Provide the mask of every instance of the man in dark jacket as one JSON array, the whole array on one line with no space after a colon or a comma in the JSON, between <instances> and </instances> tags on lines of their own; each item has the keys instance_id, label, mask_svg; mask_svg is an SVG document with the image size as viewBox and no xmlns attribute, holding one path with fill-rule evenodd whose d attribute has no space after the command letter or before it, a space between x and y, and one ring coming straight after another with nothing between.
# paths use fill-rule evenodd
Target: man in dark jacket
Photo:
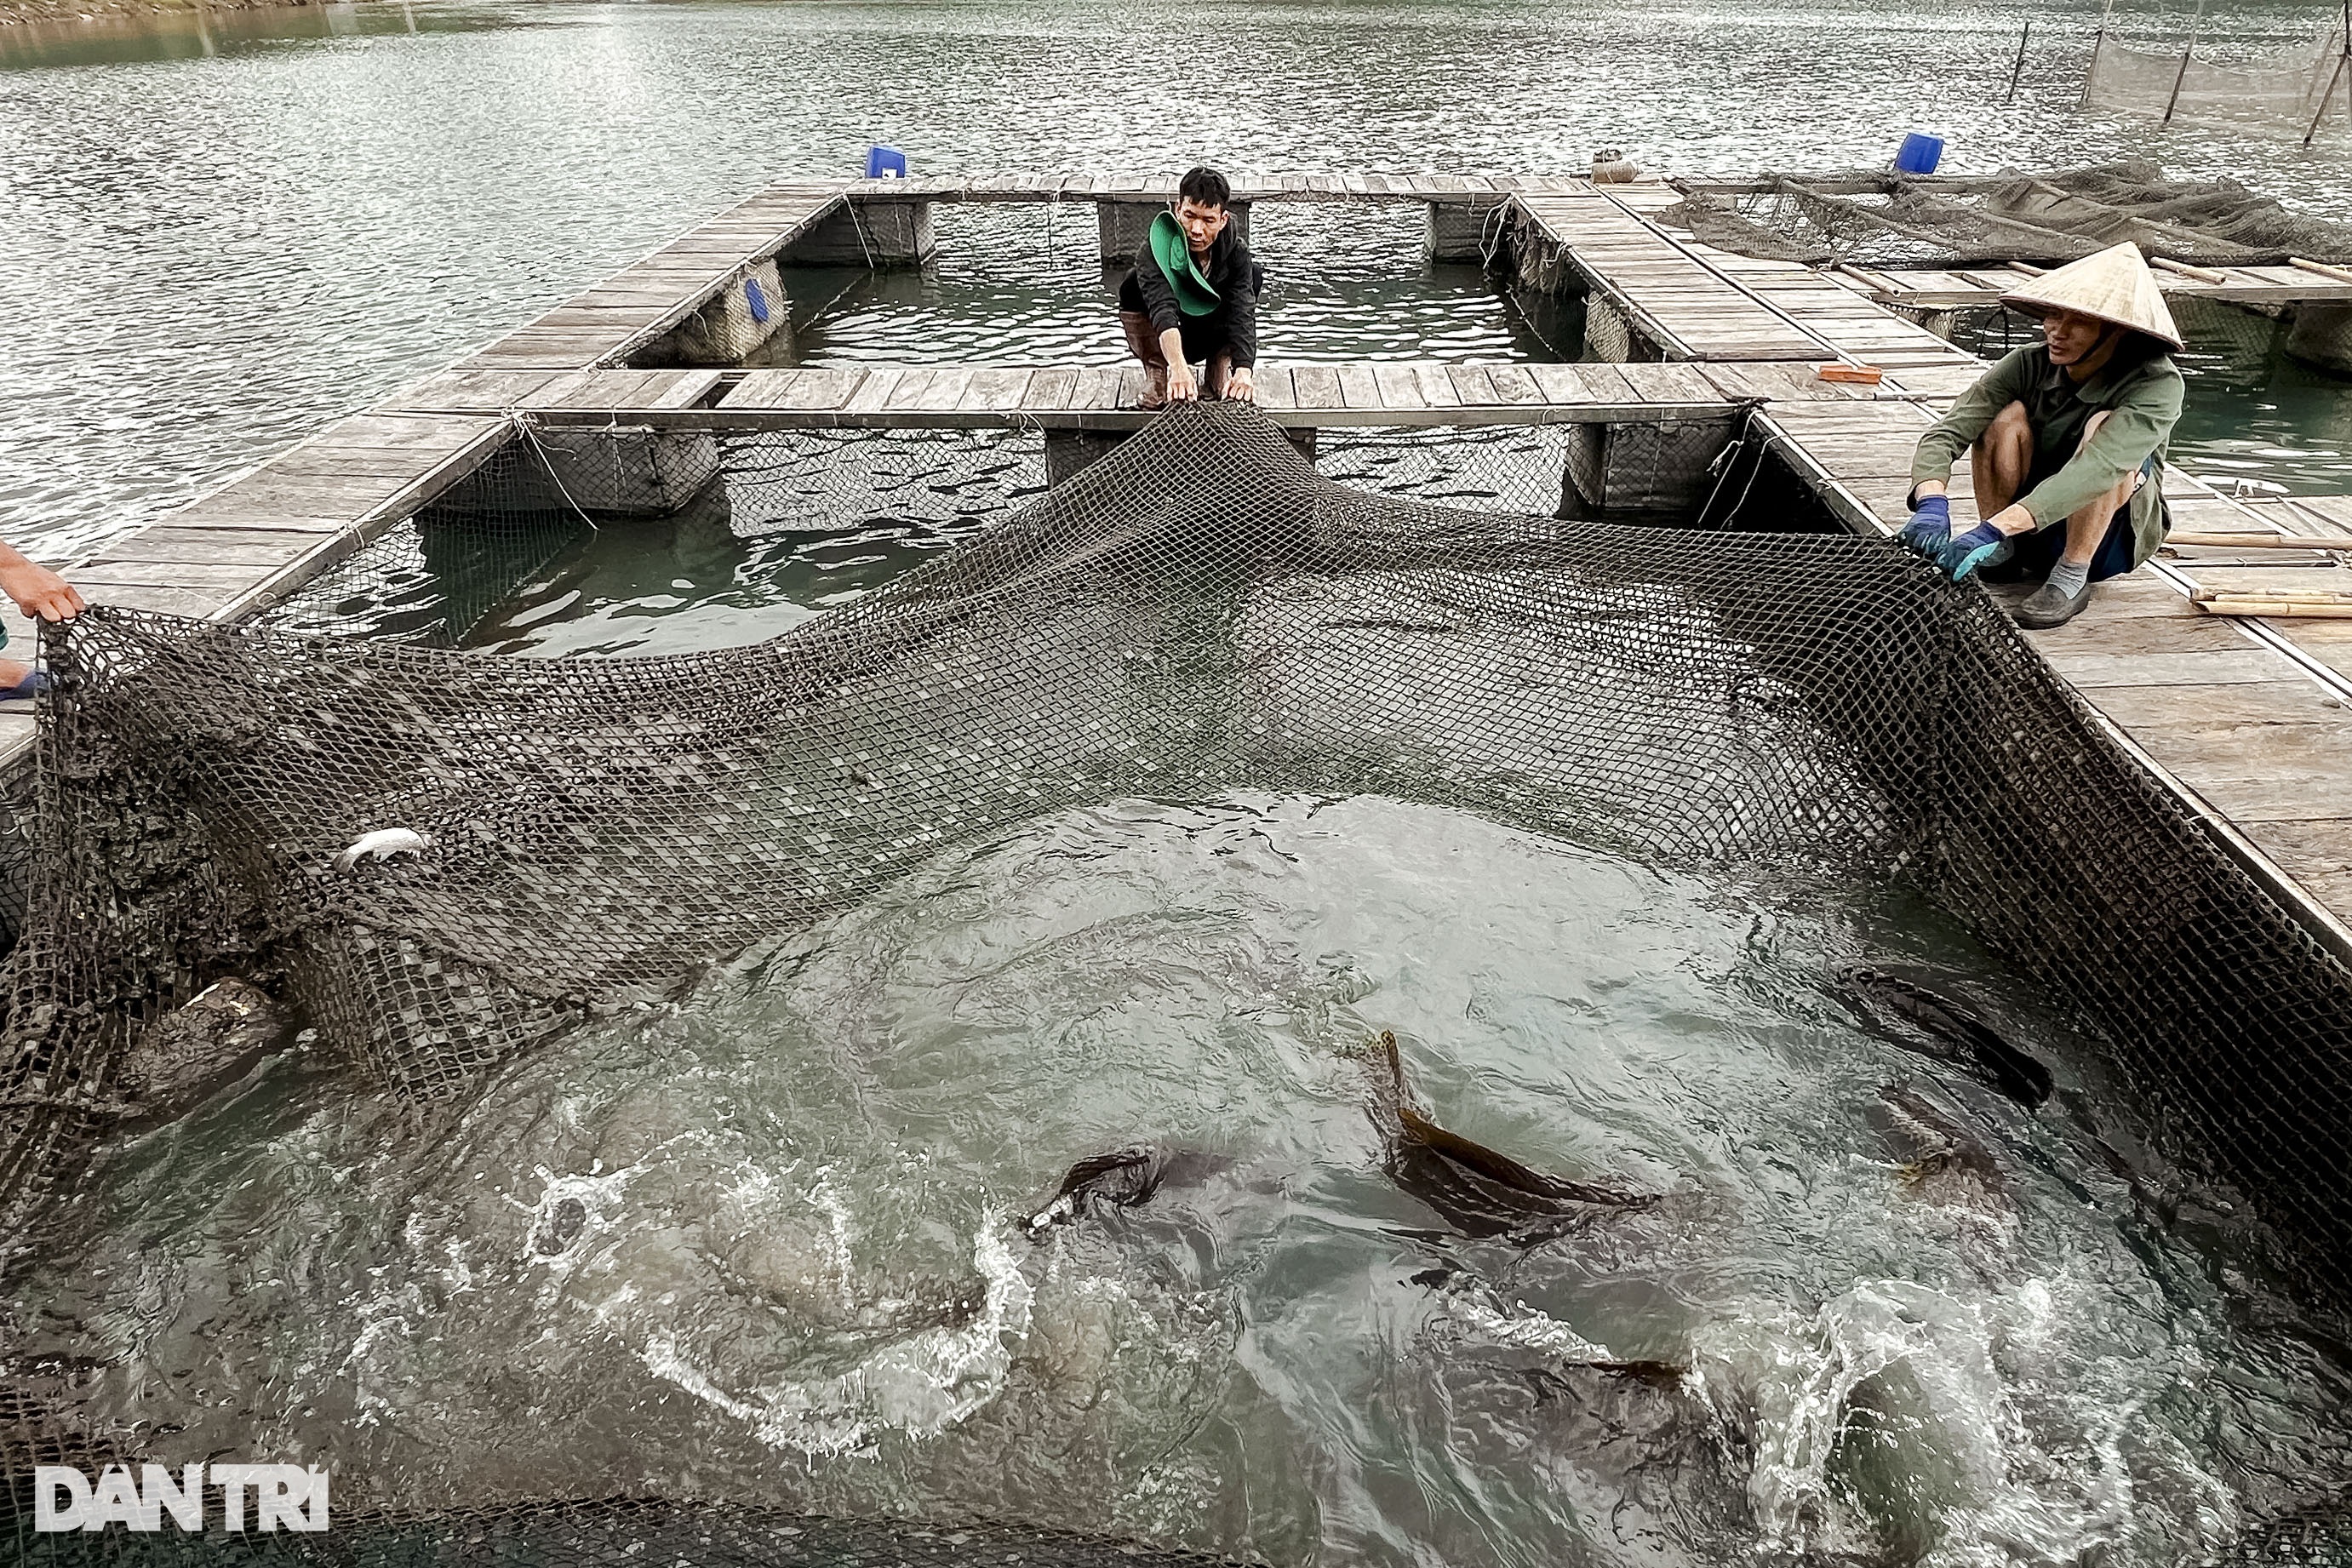
<instances>
[{"instance_id":1,"label":"man in dark jacket","mask_svg":"<svg viewBox=\"0 0 2352 1568\"><path fill-rule=\"evenodd\" d=\"M1119 290L1119 316L1130 350L1148 370L1142 405L1149 409L1203 396L1251 400L1256 349L1255 301L1263 273L1232 224L1230 184L1220 173L1197 166L1182 177L1174 213L1155 216L1150 237ZM1197 379L1192 365L1204 367Z\"/></svg>"}]
</instances>

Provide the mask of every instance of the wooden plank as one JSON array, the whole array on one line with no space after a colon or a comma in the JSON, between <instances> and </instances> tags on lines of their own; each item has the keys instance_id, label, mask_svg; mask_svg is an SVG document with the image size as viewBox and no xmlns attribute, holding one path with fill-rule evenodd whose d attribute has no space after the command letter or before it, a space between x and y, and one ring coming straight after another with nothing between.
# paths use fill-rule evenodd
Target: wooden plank
<instances>
[{"instance_id":1,"label":"wooden plank","mask_svg":"<svg viewBox=\"0 0 2352 1568\"><path fill-rule=\"evenodd\" d=\"M1416 363L1412 368L1424 405L1433 408L1460 407L1464 401L1456 392L1447 366L1434 363Z\"/></svg>"},{"instance_id":2,"label":"wooden plank","mask_svg":"<svg viewBox=\"0 0 2352 1568\"><path fill-rule=\"evenodd\" d=\"M1583 384L1589 400L1604 405L1636 404L1646 401L1617 367L1609 364L1587 363L1570 367Z\"/></svg>"},{"instance_id":3,"label":"wooden plank","mask_svg":"<svg viewBox=\"0 0 2352 1568\"><path fill-rule=\"evenodd\" d=\"M1661 362L1612 366L1646 402L1706 404L1724 401L1718 388L1692 364Z\"/></svg>"},{"instance_id":4,"label":"wooden plank","mask_svg":"<svg viewBox=\"0 0 2352 1568\"><path fill-rule=\"evenodd\" d=\"M1452 384L1452 390L1464 406L1494 406L1503 402L1486 368L1479 365L1449 365L1443 368Z\"/></svg>"},{"instance_id":5,"label":"wooden plank","mask_svg":"<svg viewBox=\"0 0 2352 1568\"><path fill-rule=\"evenodd\" d=\"M1592 402L1582 378L1576 374L1576 367L1564 364L1544 363L1528 364L1526 368L1530 379L1548 404L1558 405L1577 405Z\"/></svg>"},{"instance_id":6,"label":"wooden plank","mask_svg":"<svg viewBox=\"0 0 2352 1568\"><path fill-rule=\"evenodd\" d=\"M893 397L908 373L905 368L894 366L870 366L861 383L843 406L845 412L877 412L894 406Z\"/></svg>"},{"instance_id":7,"label":"wooden plank","mask_svg":"<svg viewBox=\"0 0 2352 1568\"><path fill-rule=\"evenodd\" d=\"M750 409L780 406L779 400L799 372L789 369L761 369L748 372L721 400L719 405L721 409Z\"/></svg>"},{"instance_id":8,"label":"wooden plank","mask_svg":"<svg viewBox=\"0 0 2352 1568\"><path fill-rule=\"evenodd\" d=\"M970 387L972 370L968 366L942 366L935 369L929 383L904 405L911 411L947 412L958 408Z\"/></svg>"},{"instance_id":9,"label":"wooden plank","mask_svg":"<svg viewBox=\"0 0 2352 1568\"><path fill-rule=\"evenodd\" d=\"M1124 366L1090 365L1082 369L1067 405L1072 410L1088 412L1108 412L1121 408L1120 395L1124 374Z\"/></svg>"},{"instance_id":10,"label":"wooden plank","mask_svg":"<svg viewBox=\"0 0 2352 1568\"><path fill-rule=\"evenodd\" d=\"M1067 409L1077 388L1082 367L1072 365L1041 367L1033 375L1022 405L1024 409L1040 411L1062 411Z\"/></svg>"},{"instance_id":11,"label":"wooden plank","mask_svg":"<svg viewBox=\"0 0 2352 1568\"><path fill-rule=\"evenodd\" d=\"M1329 365L1297 365L1292 370L1295 402L1302 409L1339 409L1347 405L1338 367Z\"/></svg>"},{"instance_id":12,"label":"wooden plank","mask_svg":"<svg viewBox=\"0 0 2352 1568\"><path fill-rule=\"evenodd\" d=\"M1352 410L1377 410L1386 406L1373 364L1350 362L1336 367L1344 406Z\"/></svg>"},{"instance_id":13,"label":"wooden plank","mask_svg":"<svg viewBox=\"0 0 2352 1568\"><path fill-rule=\"evenodd\" d=\"M280 565L315 546L320 536L314 531L161 522L149 525L109 544L91 557L91 561L131 560Z\"/></svg>"},{"instance_id":14,"label":"wooden plank","mask_svg":"<svg viewBox=\"0 0 2352 1568\"><path fill-rule=\"evenodd\" d=\"M1255 402L1268 409L1288 410L1296 407L1295 384L1292 370L1286 366L1259 364L1255 369L1254 378Z\"/></svg>"},{"instance_id":15,"label":"wooden plank","mask_svg":"<svg viewBox=\"0 0 2352 1568\"><path fill-rule=\"evenodd\" d=\"M972 369L958 407L964 410L1010 412L1020 408L1034 372L1027 367L982 366Z\"/></svg>"},{"instance_id":16,"label":"wooden plank","mask_svg":"<svg viewBox=\"0 0 2352 1568\"><path fill-rule=\"evenodd\" d=\"M1387 409L1408 410L1425 407L1420 384L1412 364L1397 362L1379 362L1370 366L1372 379L1376 384L1379 405Z\"/></svg>"},{"instance_id":17,"label":"wooden plank","mask_svg":"<svg viewBox=\"0 0 2352 1568\"><path fill-rule=\"evenodd\" d=\"M1499 404L1533 405L1546 401L1527 366L1517 364L1502 364L1487 367L1488 381L1496 399Z\"/></svg>"}]
</instances>

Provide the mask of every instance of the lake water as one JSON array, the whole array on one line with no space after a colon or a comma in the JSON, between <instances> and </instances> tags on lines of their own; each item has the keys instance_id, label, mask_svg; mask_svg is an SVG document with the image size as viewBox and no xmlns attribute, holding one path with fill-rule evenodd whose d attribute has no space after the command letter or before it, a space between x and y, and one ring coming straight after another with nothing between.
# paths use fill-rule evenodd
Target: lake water
<instances>
[{"instance_id":1,"label":"lake water","mask_svg":"<svg viewBox=\"0 0 2352 1568\"><path fill-rule=\"evenodd\" d=\"M2232 176L2317 210L2342 209L2350 190L2340 136L2317 147L2084 115L2074 106L2096 5L1922 4L1893 9L1855 0L1732 6L1583 5L1011 4L390 5L0 31L0 534L65 554L169 507L505 329L778 175L856 169L869 140L905 146L919 168L1225 162L1275 166L1583 171L1604 144L1673 174L1883 163L1906 129L1942 132L1959 172L2152 153L2179 174ZM1304 289L1268 341L1354 352L1483 352L1496 342L1474 303L1467 330L1442 305L1466 291L1447 282L1409 321L1370 310L1418 292L1417 263L1390 289L1311 287L1332 253L1270 255ZM2352 416L2334 383L2236 401L2184 454L2309 490L2341 490ZM2205 30L2218 47L2315 34L2325 5L2236 5ZM908 353L968 342L982 316L899 340ZM2035 32L2015 104L2000 103L2026 18ZM884 306L856 300L839 328L850 341Z\"/></svg>"}]
</instances>

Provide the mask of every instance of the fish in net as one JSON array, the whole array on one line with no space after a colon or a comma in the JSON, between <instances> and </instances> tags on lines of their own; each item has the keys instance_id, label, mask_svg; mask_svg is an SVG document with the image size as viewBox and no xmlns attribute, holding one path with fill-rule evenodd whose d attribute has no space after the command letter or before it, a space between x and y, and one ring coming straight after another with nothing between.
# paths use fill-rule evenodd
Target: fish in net
<instances>
[{"instance_id":1,"label":"fish in net","mask_svg":"<svg viewBox=\"0 0 2352 1568\"><path fill-rule=\"evenodd\" d=\"M268 973L349 1068L427 1125L499 1065L580 1021L676 994L749 945L851 908L943 849L1053 812L1126 797L1196 801L1240 789L1385 796L1465 809L1654 863L1834 868L1910 879L2028 975L2071 997L2179 1160L2258 1214L2277 1265L2323 1304L2344 1304L2352 1173L2339 1132L2352 1110L2352 975L2209 837L2195 817L2109 740L1984 595L1872 539L1675 530L1458 510L1355 491L1322 478L1264 414L1242 405L1181 407L978 538L789 635L745 648L630 660L530 660L98 608L47 637L55 692L41 719L32 892L7 975L7 1066L0 1073L0 1197L15 1269L74 1204L92 1147L126 1112L122 1066L148 1024L222 974ZM17 1325L0 1317L0 1468L137 1456L135 1435L94 1429L78 1415L75 1369L24 1357ZM410 853L349 856L375 833Z\"/></svg>"}]
</instances>

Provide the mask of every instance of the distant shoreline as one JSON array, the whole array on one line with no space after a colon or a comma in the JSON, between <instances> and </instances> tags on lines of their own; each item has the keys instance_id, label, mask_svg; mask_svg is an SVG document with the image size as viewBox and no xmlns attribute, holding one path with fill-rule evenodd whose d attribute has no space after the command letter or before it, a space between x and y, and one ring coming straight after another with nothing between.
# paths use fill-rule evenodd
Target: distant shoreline
<instances>
[{"instance_id":1,"label":"distant shoreline","mask_svg":"<svg viewBox=\"0 0 2352 1568\"><path fill-rule=\"evenodd\" d=\"M252 12L277 9L315 9L337 0L0 0L0 27L35 24L66 25L130 20L150 16L191 16L205 11Z\"/></svg>"}]
</instances>

